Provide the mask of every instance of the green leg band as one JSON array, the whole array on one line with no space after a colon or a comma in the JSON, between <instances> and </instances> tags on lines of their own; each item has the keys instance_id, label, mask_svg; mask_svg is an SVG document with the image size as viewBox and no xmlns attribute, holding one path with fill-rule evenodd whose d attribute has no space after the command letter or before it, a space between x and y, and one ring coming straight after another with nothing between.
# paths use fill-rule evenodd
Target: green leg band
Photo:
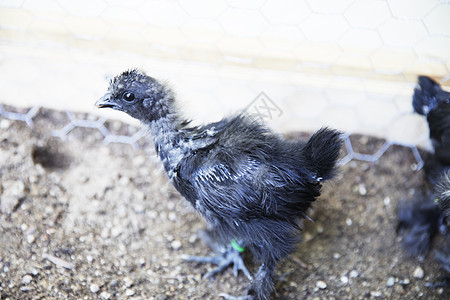
<instances>
[{"instance_id":1,"label":"green leg band","mask_svg":"<svg viewBox=\"0 0 450 300\"><path fill-rule=\"evenodd\" d=\"M231 244L233 248L234 249L239 252L241 253L245 251L245 248L239 245L235 239L232 239L231 242Z\"/></svg>"}]
</instances>

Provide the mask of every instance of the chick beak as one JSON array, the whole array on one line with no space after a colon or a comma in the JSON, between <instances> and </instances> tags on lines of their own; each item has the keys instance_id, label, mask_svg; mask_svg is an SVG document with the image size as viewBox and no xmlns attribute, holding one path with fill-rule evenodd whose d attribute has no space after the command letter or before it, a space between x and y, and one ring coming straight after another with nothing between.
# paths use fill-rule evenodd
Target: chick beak
<instances>
[{"instance_id":1,"label":"chick beak","mask_svg":"<svg viewBox=\"0 0 450 300\"><path fill-rule=\"evenodd\" d=\"M95 103L95 107L100 108L104 108L106 107L113 108L117 105L113 102L112 97L113 96L109 93L107 93Z\"/></svg>"}]
</instances>

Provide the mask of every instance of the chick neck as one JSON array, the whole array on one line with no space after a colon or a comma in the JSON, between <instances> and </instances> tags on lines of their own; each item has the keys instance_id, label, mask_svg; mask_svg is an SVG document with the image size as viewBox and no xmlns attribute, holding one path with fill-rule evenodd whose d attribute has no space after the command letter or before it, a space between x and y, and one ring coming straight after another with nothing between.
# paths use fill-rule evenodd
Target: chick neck
<instances>
[{"instance_id":1,"label":"chick neck","mask_svg":"<svg viewBox=\"0 0 450 300\"><path fill-rule=\"evenodd\" d=\"M183 120L179 115L176 109L172 93L166 92L163 98L159 99L159 105L154 105L153 108L159 111L148 115L158 116L150 120L145 120L144 122L149 128L152 136L156 151L159 156L168 175L169 179L172 179L175 174L176 176L176 170L180 161L190 150L184 142L185 133L182 129Z\"/></svg>"}]
</instances>

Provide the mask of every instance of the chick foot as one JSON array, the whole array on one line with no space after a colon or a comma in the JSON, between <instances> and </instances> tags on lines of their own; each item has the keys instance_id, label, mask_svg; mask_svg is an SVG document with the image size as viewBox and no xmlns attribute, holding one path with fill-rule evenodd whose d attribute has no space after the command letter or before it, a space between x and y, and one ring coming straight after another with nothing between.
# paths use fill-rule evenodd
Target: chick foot
<instances>
[{"instance_id":1,"label":"chick foot","mask_svg":"<svg viewBox=\"0 0 450 300\"><path fill-rule=\"evenodd\" d=\"M208 257L198 256L188 256L186 255L182 257L184 260L202 263L211 263L216 265L218 267L206 273L202 278L213 278L217 274L223 271L233 263L233 275L237 277L238 271L242 271L246 276L250 280L252 280L252 276L246 267L241 256L240 257L240 252L232 248L225 251L220 255Z\"/></svg>"},{"instance_id":2,"label":"chick foot","mask_svg":"<svg viewBox=\"0 0 450 300\"><path fill-rule=\"evenodd\" d=\"M201 263L209 263L217 265L218 267L206 273L203 278L212 278L223 271L231 265L233 265L233 272L234 276L237 276L239 271L242 271L249 280L252 280L252 277L245 265L243 259L240 255L245 249L238 245L234 239L231 244L225 247L220 245L212 238L210 234L204 231L200 231L199 235L203 242L213 249L218 255L214 256L193 256L183 255L182 258L187 261L191 261Z\"/></svg>"}]
</instances>

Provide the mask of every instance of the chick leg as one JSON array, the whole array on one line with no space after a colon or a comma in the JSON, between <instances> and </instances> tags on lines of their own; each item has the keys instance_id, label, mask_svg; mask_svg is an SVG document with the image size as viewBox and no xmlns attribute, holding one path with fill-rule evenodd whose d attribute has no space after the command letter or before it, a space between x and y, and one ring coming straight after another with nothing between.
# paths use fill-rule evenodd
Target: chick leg
<instances>
[{"instance_id":1,"label":"chick leg","mask_svg":"<svg viewBox=\"0 0 450 300\"><path fill-rule=\"evenodd\" d=\"M271 295L274 289L273 275L276 263L272 262L266 262L261 265L252 282L248 294L254 296L254 299L269 300Z\"/></svg>"},{"instance_id":2,"label":"chick leg","mask_svg":"<svg viewBox=\"0 0 450 300\"><path fill-rule=\"evenodd\" d=\"M218 256L202 257L204 256L183 256L182 258L187 261L190 261L202 263L211 263L216 265L218 267L206 273L202 278L213 278L217 274L223 271L233 263L233 275L237 277L238 271L242 271L250 281L252 277L250 273L246 267L240 254L245 250L237 244L233 239L232 245L225 246L218 244L216 240L210 234L205 231L200 231L199 234L200 239L212 249Z\"/></svg>"},{"instance_id":3,"label":"chick leg","mask_svg":"<svg viewBox=\"0 0 450 300\"><path fill-rule=\"evenodd\" d=\"M269 300L272 293L274 289L273 279L273 275L275 264L270 263L266 263L261 265L253 280L246 296L238 296L238 297L225 294L219 295L228 300Z\"/></svg>"}]
</instances>

